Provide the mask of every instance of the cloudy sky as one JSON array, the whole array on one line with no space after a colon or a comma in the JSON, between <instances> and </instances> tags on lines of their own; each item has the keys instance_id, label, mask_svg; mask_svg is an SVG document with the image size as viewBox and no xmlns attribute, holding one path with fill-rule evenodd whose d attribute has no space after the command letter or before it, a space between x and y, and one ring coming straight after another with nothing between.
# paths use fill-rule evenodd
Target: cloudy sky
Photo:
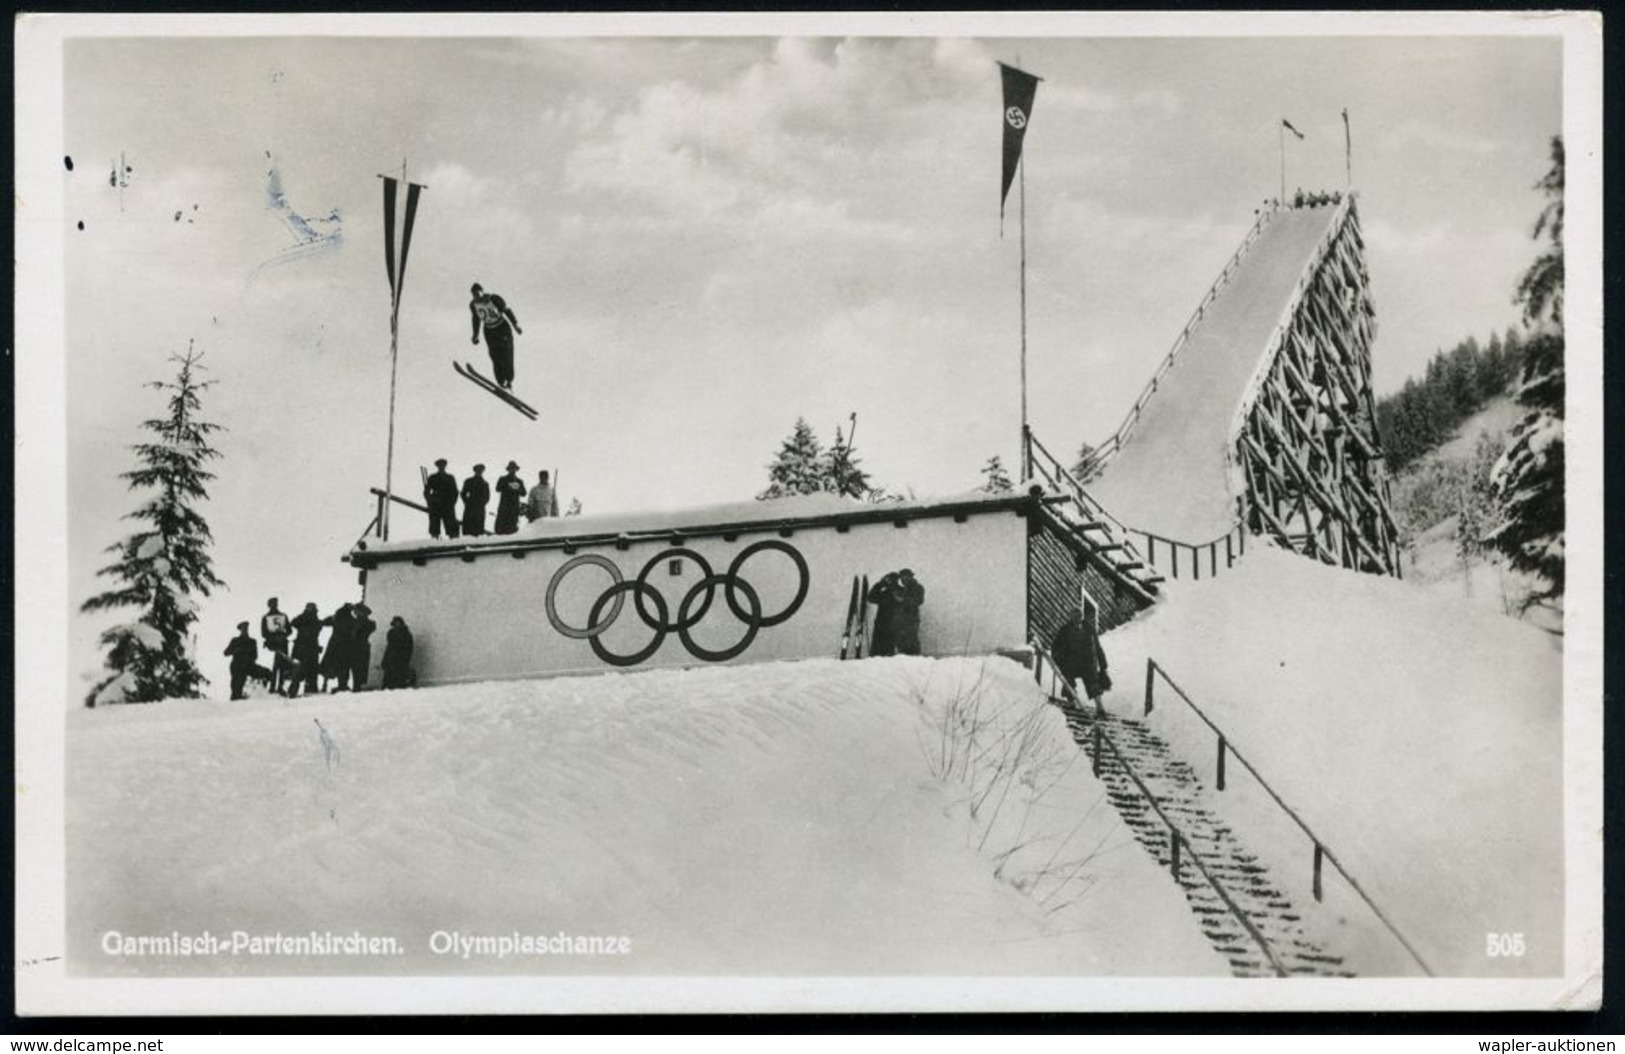
<instances>
[{"instance_id":1,"label":"cloudy sky","mask_svg":"<svg viewBox=\"0 0 1625 1054\"><path fill-rule=\"evenodd\" d=\"M425 185L402 304L395 482L414 491L420 466L444 455L460 477L474 461L555 469L589 513L740 500L765 484L765 464L799 415L826 439L855 411L859 452L878 483L924 495L969 489L992 453L1014 464L1019 423L1018 190L1000 235L1000 59L1042 75L1027 139L1028 328L1032 425L1057 452L1109 434L1278 181L1280 117L1308 135L1287 145L1287 187L1340 188L1344 182L1342 107L1352 114L1353 165L1379 322L1376 388L1393 390L1437 348L1514 323L1510 292L1534 251L1528 236L1550 137L1562 129L1561 46L1556 37L907 38L766 36L70 39L64 51L65 238L70 597L82 600L132 501L119 479L140 421L160 408L139 383L169 375L166 356L195 341L213 380L205 415L227 427L206 513L217 539L217 569L231 586L205 608L202 644L211 677L233 622L260 614L266 595L329 608L355 592L340 556L367 525L384 471L390 342L379 173L401 171ZM469 342L468 287L474 280L503 295L520 318L516 389L543 411L533 425L453 375L453 357L488 362ZM74 621L74 658L94 667L97 620ZM299 253L296 215L336 239ZM409 512L395 534L424 530Z\"/></svg>"}]
</instances>

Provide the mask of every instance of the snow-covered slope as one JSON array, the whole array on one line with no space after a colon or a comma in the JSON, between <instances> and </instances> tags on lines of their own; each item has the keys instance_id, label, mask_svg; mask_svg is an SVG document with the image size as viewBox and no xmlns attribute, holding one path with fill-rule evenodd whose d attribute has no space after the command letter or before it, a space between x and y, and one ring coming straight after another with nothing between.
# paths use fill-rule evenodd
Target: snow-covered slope
<instances>
[{"instance_id":1,"label":"snow-covered slope","mask_svg":"<svg viewBox=\"0 0 1625 1054\"><path fill-rule=\"evenodd\" d=\"M69 969L103 974L352 973L1224 975L1226 967L1201 936L1177 886L1133 843L1064 728L1021 668L1006 660L820 661L493 684L239 703L188 701L77 712L70 719L68 787ZM104 953L105 935L193 935L326 931L395 937L401 952L379 958L121 958ZM435 953L435 935L628 935L629 955L472 957ZM328 765L316 721L339 752Z\"/></svg>"},{"instance_id":2,"label":"snow-covered slope","mask_svg":"<svg viewBox=\"0 0 1625 1054\"><path fill-rule=\"evenodd\" d=\"M1143 704L1146 655L1156 659L1323 840L1438 974L1447 976L1550 975L1561 972L1563 943L1563 714L1561 637L1409 583L1337 569L1268 547L1250 550L1237 567L1210 580L1167 582L1168 601L1104 639L1118 687L1106 700L1113 709L1138 713ZM1238 831L1264 851L1275 877L1306 891L1312 874L1312 843L1286 824L1265 831L1246 828L1243 815L1280 815L1252 788L1253 803L1237 800ZM1212 772L1216 739L1160 684L1151 724ZM1489 934L1522 934L1523 955L1486 954ZM1246 773L1231 759L1229 794L1248 795ZM1366 939L1376 928L1366 915L1349 921ZM1346 896L1342 906L1364 912Z\"/></svg>"}]
</instances>

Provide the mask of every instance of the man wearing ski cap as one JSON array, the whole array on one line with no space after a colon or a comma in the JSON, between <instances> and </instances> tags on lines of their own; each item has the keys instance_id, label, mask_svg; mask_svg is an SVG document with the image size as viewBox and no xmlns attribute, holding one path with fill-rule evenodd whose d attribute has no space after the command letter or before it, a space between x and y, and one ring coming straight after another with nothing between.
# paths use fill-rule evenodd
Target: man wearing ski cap
<instances>
[{"instance_id":1,"label":"man wearing ski cap","mask_svg":"<svg viewBox=\"0 0 1625 1054\"><path fill-rule=\"evenodd\" d=\"M244 621L237 624L238 635L229 642L223 654L230 658L230 683L232 700L240 700L246 698L243 691L246 680L256 664L258 646L250 634L250 622Z\"/></svg>"},{"instance_id":2,"label":"man wearing ski cap","mask_svg":"<svg viewBox=\"0 0 1625 1054\"><path fill-rule=\"evenodd\" d=\"M290 622L287 615L279 610L279 600L275 596L267 600L268 610L262 617L260 625L260 635L267 651L273 653L271 691L276 692L280 688L286 662L279 661L277 657L286 658L290 631Z\"/></svg>"},{"instance_id":3,"label":"man wearing ski cap","mask_svg":"<svg viewBox=\"0 0 1625 1054\"><path fill-rule=\"evenodd\" d=\"M513 353L513 334L522 332L516 317L500 295L485 293L481 285L476 283L471 286L471 298L472 343L477 346L483 330L496 382L500 388L511 390L514 376Z\"/></svg>"}]
</instances>

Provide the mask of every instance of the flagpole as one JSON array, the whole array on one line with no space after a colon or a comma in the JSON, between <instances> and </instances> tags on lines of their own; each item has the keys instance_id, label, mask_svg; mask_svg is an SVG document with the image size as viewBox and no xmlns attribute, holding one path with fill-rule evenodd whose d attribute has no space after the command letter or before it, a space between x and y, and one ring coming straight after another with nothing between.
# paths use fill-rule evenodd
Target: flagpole
<instances>
[{"instance_id":1,"label":"flagpole","mask_svg":"<svg viewBox=\"0 0 1625 1054\"><path fill-rule=\"evenodd\" d=\"M1348 110L1345 106L1342 110L1342 115L1345 126L1345 156L1346 178L1346 189L1352 190L1352 143Z\"/></svg>"},{"instance_id":2,"label":"flagpole","mask_svg":"<svg viewBox=\"0 0 1625 1054\"><path fill-rule=\"evenodd\" d=\"M388 541L390 509L393 503L393 454L398 366L398 329L399 293L398 286L392 299L391 322L391 363L386 454L385 502L381 522L381 536L383 541ZM403 189L407 187L407 165L404 157L401 172L401 185Z\"/></svg>"},{"instance_id":3,"label":"flagpole","mask_svg":"<svg viewBox=\"0 0 1625 1054\"><path fill-rule=\"evenodd\" d=\"M1028 443L1027 372L1026 258L1025 245L1025 155L1019 165L1021 199L1020 214L1020 379L1021 426L1019 451L1022 481L1030 478L1030 453Z\"/></svg>"},{"instance_id":4,"label":"flagpole","mask_svg":"<svg viewBox=\"0 0 1625 1054\"><path fill-rule=\"evenodd\" d=\"M1286 201L1285 186L1284 140L1285 127L1283 123L1278 125L1278 131L1280 162L1280 201L1283 205Z\"/></svg>"}]
</instances>

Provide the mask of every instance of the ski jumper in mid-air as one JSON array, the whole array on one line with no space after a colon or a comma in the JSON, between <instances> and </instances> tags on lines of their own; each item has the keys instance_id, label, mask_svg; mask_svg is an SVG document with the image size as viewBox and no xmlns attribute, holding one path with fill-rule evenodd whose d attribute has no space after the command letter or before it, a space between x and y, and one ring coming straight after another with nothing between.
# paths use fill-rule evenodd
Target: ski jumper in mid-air
<instances>
[{"instance_id":1,"label":"ski jumper in mid-air","mask_svg":"<svg viewBox=\"0 0 1625 1054\"><path fill-rule=\"evenodd\" d=\"M472 327L472 343L478 346L483 328L496 382L501 388L511 390L514 376L513 349L513 334L522 333L518 320L500 295L486 293L477 282L471 288L472 299L470 305Z\"/></svg>"}]
</instances>

